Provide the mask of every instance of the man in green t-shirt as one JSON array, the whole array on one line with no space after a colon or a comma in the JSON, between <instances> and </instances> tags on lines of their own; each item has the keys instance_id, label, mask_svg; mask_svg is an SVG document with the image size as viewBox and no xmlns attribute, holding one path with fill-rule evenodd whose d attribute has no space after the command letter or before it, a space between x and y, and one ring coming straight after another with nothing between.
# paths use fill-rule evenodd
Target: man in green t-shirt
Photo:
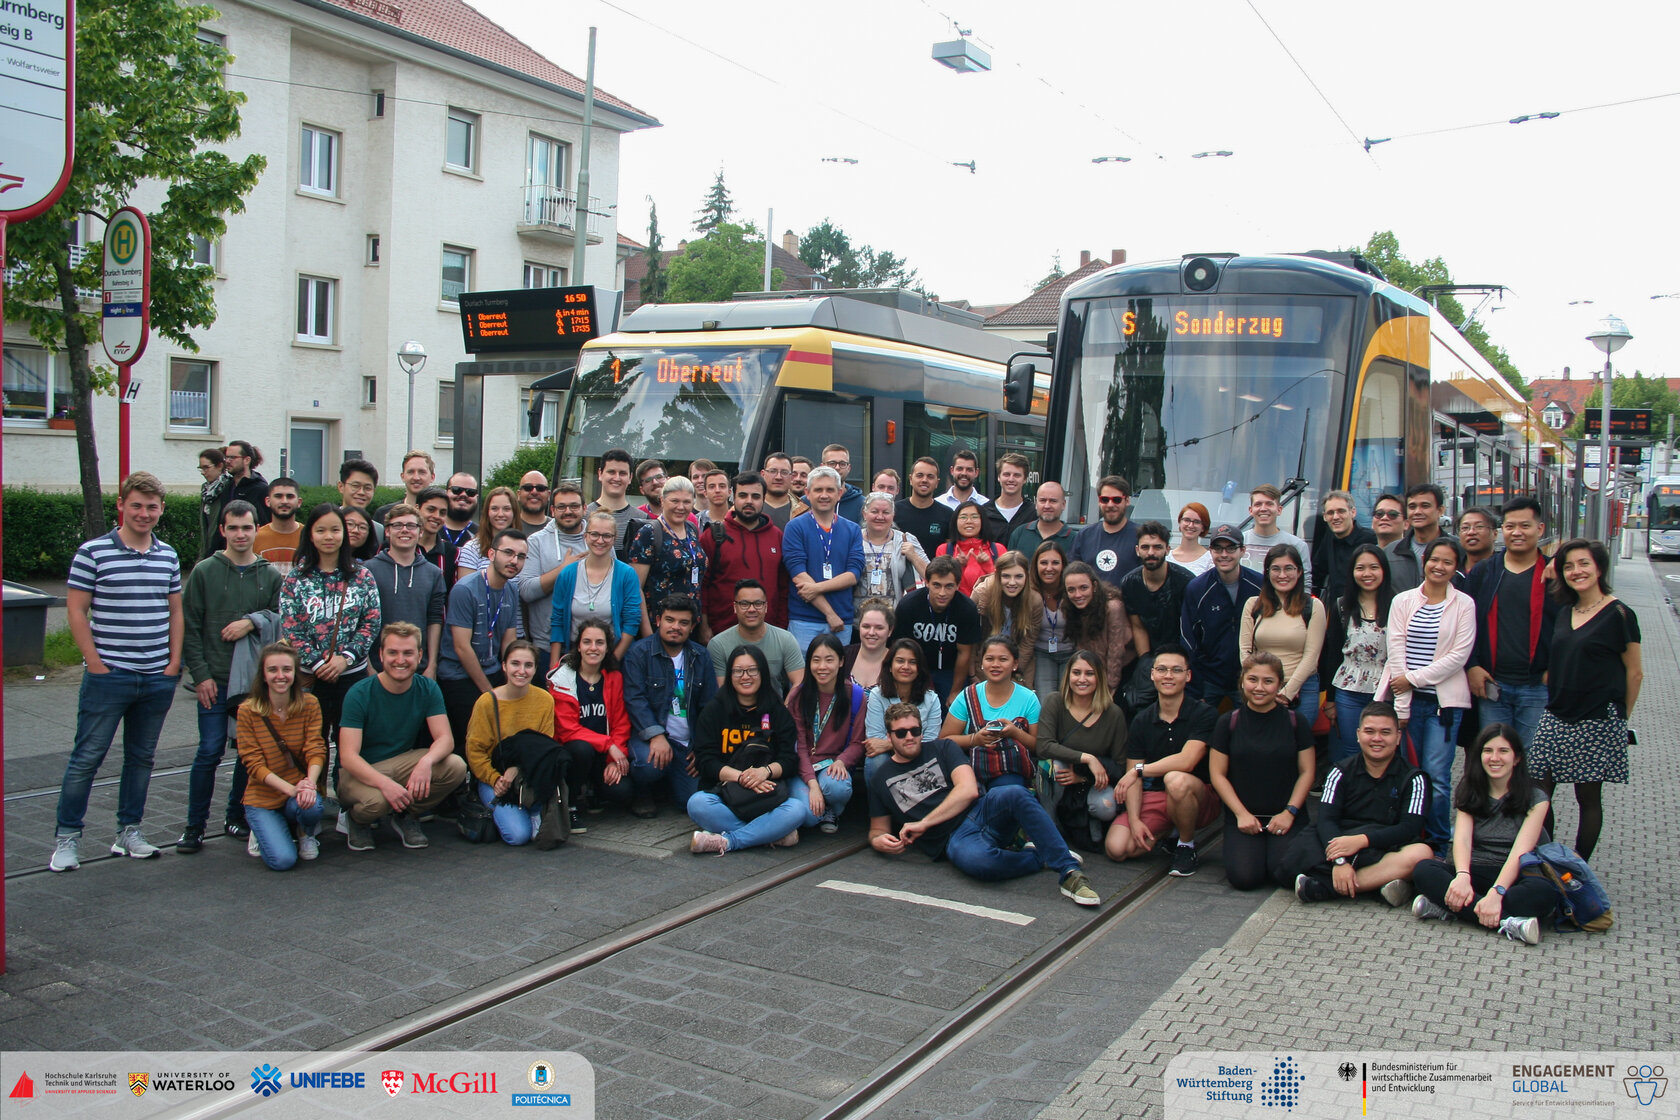
<instances>
[{"instance_id":1,"label":"man in green t-shirt","mask_svg":"<svg viewBox=\"0 0 1680 1120\"><path fill-rule=\"evenodd\" d=\"M373 849L372 826L388 816L406 848L424 848L429 842L419 824L420 815L442 802L467 779L465 760L455 754L442 693L435 682L417 673L421 636L418 626L398 621L383 627L379 648L382 671L357 683L345 695L338 745L342 771L339 778L340 825L353 852Z\"/></svg>"}]
</instances>

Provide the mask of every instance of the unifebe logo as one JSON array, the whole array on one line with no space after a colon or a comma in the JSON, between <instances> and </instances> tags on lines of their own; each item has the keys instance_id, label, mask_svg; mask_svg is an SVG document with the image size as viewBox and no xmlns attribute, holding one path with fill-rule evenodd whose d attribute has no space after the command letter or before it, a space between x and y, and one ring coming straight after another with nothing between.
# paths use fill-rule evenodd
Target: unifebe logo
<instances>
[{"instance_id":1,"label":"unifebe logo","mask_svg":"<svg viewBox=\"0 0 1680 1120\"><path fill-rule=\"evenodd\" d=\"M404 1084L404 1073L400 1070L386 1070L381 1072L381 1083L388 1095L394 1097L400 1093Z\"/></svg>"},{"instance_id":2,"label":"unifebe logo","mask_svg":"<svg viewBox=\"0 0 1680 1120\"><path fill-rule=\"evenodd\" d=\"M252 1090L256 1095L266 1098L281 1092L281 1081L282 1073L280 1069L270 1064L265 1064L252 1069Z\"/></svg>"}]
</instances>

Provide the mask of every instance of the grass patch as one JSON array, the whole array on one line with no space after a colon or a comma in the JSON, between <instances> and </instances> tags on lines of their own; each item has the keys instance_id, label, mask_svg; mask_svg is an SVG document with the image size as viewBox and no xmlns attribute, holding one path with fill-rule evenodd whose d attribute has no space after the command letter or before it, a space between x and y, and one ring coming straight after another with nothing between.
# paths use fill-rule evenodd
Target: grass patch
<instances>
[{"instance_id":1,"label":"grass patch","mask_svg":"<svg viewBox=\"0 0 1680 1120\"><path fill-rule=\"evenodd\" d=\"M78 666L82 664L83 658L71 635L70 630L66 627L46 634L44 642L44 657L46 668L51 669Z\"/></svg>"}]
</instances>

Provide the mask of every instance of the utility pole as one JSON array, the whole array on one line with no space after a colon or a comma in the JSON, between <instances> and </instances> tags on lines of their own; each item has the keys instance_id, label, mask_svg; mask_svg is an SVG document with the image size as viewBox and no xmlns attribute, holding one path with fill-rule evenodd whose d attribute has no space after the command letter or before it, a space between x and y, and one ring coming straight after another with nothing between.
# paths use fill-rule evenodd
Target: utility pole
<instances>
[{"instance_id":1,"label":"utility pole","mask_svg":"<svg viewBox=\"0 0 1680 1120\"><path fill-rule=\"evenodd\" d=\"M579 166L577 180L577 194L574 207L574 248L571 283L576 286L587 283L584 272L587 241L587 227L591 216L589 198L590 170L590 146L594 99L594 86L597 27L589 28L589 41Z\"/></svg>"}]
</instances>

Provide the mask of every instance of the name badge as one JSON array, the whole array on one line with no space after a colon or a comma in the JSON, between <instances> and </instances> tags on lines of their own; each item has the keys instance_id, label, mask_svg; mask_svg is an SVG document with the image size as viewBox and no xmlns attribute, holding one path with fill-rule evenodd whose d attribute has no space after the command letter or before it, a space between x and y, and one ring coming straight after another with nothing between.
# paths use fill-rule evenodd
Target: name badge
<instances>
[{"instance_id":1,"label":"name badge","mask_svg":"<svg viewBox=\"0 0 1680 1120\"><path fill-rule=\"evenodd\" d=\"M870 576L870 589L873 594L885 594L886 590L886 576L884 571L878 568L871 571Z\"/></svg>"},{"instance_id":2,"label":"name badge","mask_svg":"<svg viewBox=\"0 0 1680 1120\"><path fill-rule=\"evenodd\" d=\"M680 695L673 694L671 706L671 713L679 716L683 714L681 698Z\"/></svg>"},{"instance_id":3,"label":"name badge","mask_svg":"<svg viewBox=\"0 0 1680 1120\"><path fill-rule=\"evenodd\" d=\"M691 570L691 583L693 587L697 589L700 587L701 579L700 571L698 567L693 567Z\"/></svg>"},{"instance_id":4,"label":"name badge","mask_svg":"<svg viewBox=\"0 0 1680 1120\"><path fill-rule=\"evenodd\" d=\"M1054 636L1048 637L1047 645L1048 651L1053 653L1058 651L1058 644L1057 640Z\"/></svg>"},{"instance_id":5,"label":"name badge","mask_svg":"<svg viewBox=\"0 0 1680 1120\"><path fill-rule=\"evenodd\" d=\"M827 581L833 578L832 565L828 563L825 563L822 568L822 577L823 581Z\"/></svg>"}]
</instances>

